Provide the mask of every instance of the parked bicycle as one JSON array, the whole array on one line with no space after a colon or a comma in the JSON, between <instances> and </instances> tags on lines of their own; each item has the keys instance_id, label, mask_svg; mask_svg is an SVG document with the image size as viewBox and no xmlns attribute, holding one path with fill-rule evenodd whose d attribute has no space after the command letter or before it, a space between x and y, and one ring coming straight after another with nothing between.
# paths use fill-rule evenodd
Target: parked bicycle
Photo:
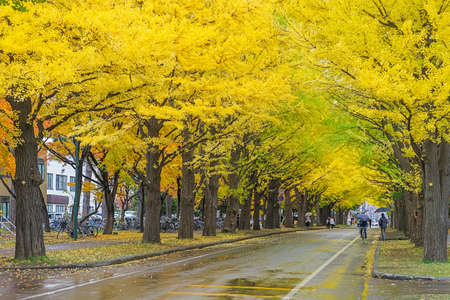
<instances>
[{"instance_id":1,"label":"parked bicycle","mask_svg":"<svg viewBox=\"0 0 450 300\"><path fill-rule=\"evenodd\" d=\"M77 229L77 234L81 236L97 236L100 230L99 226L97 226L92 220L88 223L78 224ZM65 231L72 239L74 234L74 230L72 225L69 219L64 218L59 221L59 223L57 226L58 230L57 237L58 239Z\"/></svg>"}]
</instances>

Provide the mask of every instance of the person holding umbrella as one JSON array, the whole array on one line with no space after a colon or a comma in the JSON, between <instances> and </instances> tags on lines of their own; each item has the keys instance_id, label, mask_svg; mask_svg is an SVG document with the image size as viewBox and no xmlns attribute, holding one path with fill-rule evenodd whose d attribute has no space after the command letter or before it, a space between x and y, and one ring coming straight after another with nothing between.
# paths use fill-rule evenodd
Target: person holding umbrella
<instances>
[{"instance_id":1,"label":"person holding umbrella","mask_svg":"<svg viewBox=\"0 0 450 300\"><path fill-rule=\"evenodd\" d=\"M305 215L306 218L305 223L306 226L308 230L309 228L309 227L311 224L312 223L311 220L312 213L311 212L307 212Z\"/></svg>"},{"instance_id":2,"label":"person holding umbrella","mask_svg":"<svg viewBox=\"0 0 450 300\"><path fill-rule=\"evenodd\" d=\"M364 240L367 239L367 231L369 216L364 213L361 213L356 215L356 219L358 219L358 226L360 230L360 234L362 239Z\"/></svg>"},{"instance_id":3,"label":"person holding umbrella","mask_svg":"<svg viewBox=\"0 0 450 300\"><path fill-rule=\"evenodd\" d=\"M374 211L377 213L379 213L387 212L391 209L384 207L382 207L377 209Z\"/></svg>"},{"instance_id":4,"label":"person holding umbrella","mask_svg":"<svg viewBox=\"0 0 450 300\"><path fill-rule=\"evenodd\" d=\"M381 237L379 238L383 241L385 241L385 234L388 223L388 219L386 218L384 213L382 213L382 215L378 222L380 227L381 233Z\"/></svg>"}]
</instances>

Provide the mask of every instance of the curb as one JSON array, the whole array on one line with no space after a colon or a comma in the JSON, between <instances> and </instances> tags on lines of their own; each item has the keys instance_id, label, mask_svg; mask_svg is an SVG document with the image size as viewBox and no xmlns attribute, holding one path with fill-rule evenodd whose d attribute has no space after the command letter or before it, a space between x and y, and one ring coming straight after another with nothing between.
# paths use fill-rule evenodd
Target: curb
<instances>
[{"instance_id":1,"label":"curb","mask_svg":"<svg viewBox=\"0 0 450 300\"><path fill-rule=\"evenodd\" d=\"M378 243L377 250L376 248L375 258L372 270L372 277L375 278L381 279L396 280L410 280L417 281L415 280L428 281L450 281L450 277L434 277L430 276L412 275L389 273L387 273L377 272L378 266L378 259L379 259L381 244L383 243Z\"/></svg>"},{"instance_id":2,"label":"curb","mask_svg":"<svg viewBox=\"0 0 450 300\"><path fill-rule=\"evenodd\" d=\"M202 249L208 247L236 242L275 235L291 233L298 232L302 231L303 232L315 230L323 230L323 228L312 228L308 230L301 229L297 229L286 231L272 232L258 235L250 236L228 240L214 242L183 247L165 250L151 253L147 253L135 255L121 257L103 261L87 263L73 264L62 265L40 266L20 267L22 266L12 267L0 267L0 270L31 270L54 269L80 269L100 267L107 266L124 263L137 260L160 256L183 251L198 249Z\"/></svg>"}]
</instances>

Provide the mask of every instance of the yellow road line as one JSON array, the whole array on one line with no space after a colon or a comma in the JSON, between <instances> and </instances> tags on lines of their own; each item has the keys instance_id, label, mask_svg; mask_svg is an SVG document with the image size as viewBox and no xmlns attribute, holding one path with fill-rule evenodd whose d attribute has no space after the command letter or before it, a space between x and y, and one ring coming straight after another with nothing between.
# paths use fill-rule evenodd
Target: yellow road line
<instances>
[{"instance_id":1,"label":"yellow road line","mask_svg":"<svg viewBox=\"0 0 450 300\"><path fill-rule=\"evenodd\" d=\"M268 287L250 286L236 286L218 285L206 285L196 284L192 284L188 286L191 287L209 287L228 288L246 289L250 289L269 290L274 290L289 291L292 289L288 288L276 288Z\"/></svg>"},{"instance_id":2,"label":"yellow road line","mask_svg":"<svg viewBox=\"0 0 450 300\"><path fill-rule=\"evenodd\" d=\"M268 298L276 298L278 299L282 297L280 296L271 296L263 295L245 294L241 294L221 293L212 293L192 292L170 292L167 294L178 295L187 295L198 296L196 295L205 296L214 296L233 297L249 297Z\"/></svg>"}]
</instances>

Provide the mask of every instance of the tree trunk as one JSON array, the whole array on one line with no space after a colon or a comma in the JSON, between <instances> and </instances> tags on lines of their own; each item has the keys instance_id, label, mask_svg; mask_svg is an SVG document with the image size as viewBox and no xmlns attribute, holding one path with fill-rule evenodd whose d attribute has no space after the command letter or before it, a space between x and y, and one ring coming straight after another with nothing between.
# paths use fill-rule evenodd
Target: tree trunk
<instances>
[{"instance_id":1,"label":"tree trunk","mask_svg":"<svg viewBox=\"0 0 450 300\"><path fill-rule=\"evenodd\" d=\"M83 204L82 213L84 217L90 213L90 205L91 195L91 191L85 191L83 194ZM92 171L90 167L88 165L86 168L86 177L89 178L84 181L90 181L89 179L92 177Z\"/></svg>"},{"instance_id":2,"label":"tree trunk","mask_svg":"<svg viewBox=\"0 0 450 300\"><path fill-rule=\"evenodd\" d=\"M106 170L101 172L101 173L105 183L108 185L103 186L104 192L104 197L106 212L106 221L104 225L104 230L103 234L112 234L113 230L114 222L114 202L116 195L118 185L119 175L119 170L115 171L115 172L111 182L108 181L109 176Z\"/></svg>"},{"instance_id":3,"label":"tree trunk","mask_svg":"<svg viewBox=\"0 0 450 300\"><path fill-rule=\"evenodd\" d=\"M120 213L121 213L120 219L122 223L123 222L125 221L125 214L126 208L125 210L124 205L122 202L122 208Z\"/></svg>"},{"instance_id":4,"label":"tree trunk","mask_svg":"<svg viewBox=\"0 0 450 300\"><path fill-rule=\"evenodd\" d=\"M239 207L239 200L236 194L236 192L239 186L240 176L236 173L231 173L229 176L229 185L232 194L228 196L228 203L226 211L226 216L224 221L224 225L223 232L230 232L234 233L237 227L237 218ZM232 149L230 162L233 169L237 169L237 164L240 157L240 149L238 148Z\"/></svg>"},{"instance_id":5,"label":"tree trunk","mask_svg":"<svg viewBox=\"0 0 450 300\"><path fill-rule=\"evenodd\" d=\"M294 227L293 218L293 204L291 200L291 190L289 189L288 188L285 192L285 205L284 212L285 210L284 217L284 226L288 228L292 228Z\"/></svg>"},{"instance_id":6,"label":"tree trunk","mask_svg":"<svg viewBox=\"0 0 450 300\"><path fill-rule=\"evenodd\" d=\"M318 226L319 226L323 225L321 221L321 212L320 208L319 201L316 201L315 205L316 217L316 221ZM315 196L314 196L315 198L317 197Z\"/></svg>"},{"instance_id":7,"label":"tree trunk","mask_svg":"<svg viewBox=\"0 0 450 300\"><path fill-rule=\"evenodd\" d=\"M106 212L106 221L103 228L103 234L112 234L114 222L114 201L111 197L111 193L107 192L104 197Z\"/></svg>"},{"instance_id":8,"label":"tree trunk","mask_svg":"<svg viewBox=\"0 0 450 300\"><path fill-rule=\"evenodd\" d=\"M424 177L424 202L425 206L424 225L424 261L443 262L447 262L447 244L448 226L447 222L448 216L448 203L450 195L450 146L448 142L443 141L438 144L429 140L424 143L424 151L425 157L424 164L425 168Z\"/></svg>"},{"instance_id":9,"label":"tree trunk","mask_svg":"<svg viewBox=\"0 0 450 300\"><path fill-rule=\"evenodd\" d=\"M396 229L404 233L407 232L407 225L406 216L405 205L404 205L406 197L404 192L403 190L401 196L394 201L395 211L395 223Z\"/></svg>"},{"instance_id":10,"label":"tree trunk","mask_svg":"<svg viewBox=\"0 0 450 300\"><path fill-rule=\"evenodd\" d=\"M344 224L344 218L343 213L341 209L342 208L338 208L336 212L336 224Z\"/></svg>"},{"instance_id":11,"label":"tree trunk","mask_svg":"<svg viewBox=\"0 0 450 300\"><path fill-rule=\"evenodd\" d=\"M414 242L416 238L416 221L415 217L416 209L416 199L414 199L414 193L407 191L407 195L406 200L407 200L406 205L406 210L407 226L408 230L406 236L408 236L412 242Z\"/></svg>"},{"instance_id":12,"label":"tree trunk","mask_svg":"<svg viewBox=\"0 0 450 300\"><path fill-rule=\"evenodd\" d=\"M423 246L424 244L424 224L423 220L424 212L424 202L423 193L418 193L420 194L416 194L416 200L417 198L416 205L416 239L414 242L416 247L417 246Z\"/></svg>"},{"instance_id":13,"label":"tree trunk","mask_svg":"<svg viewBox=\"0 0 450 300\"><path fill-rule=\"evenodd\" d=\"M406 236L409 236L408 219L407 203L409 202L409 196L410 196L409 192L403 191L401 200L400 205L400 217L399 221L400 229Z\"/></svg>"},{"instance_id":14,"label":"tree trunk","mask_svg":"<svg viewBox=\"0 0 450 300\"><path fill-rule=\"evenodd\" d=\"M80 142L74 138L73 141L75 148L74 156L75 162L75 190L74 203L72 213L72 222L74 230L73 239L77 241L78 231L78 214L80 206L81 191L82 187L82 182L83 168L85 156L85 152L83 150L83 155L80 151Z\"/></svg>"},{"instance_id":15,"label":"tree trunk","mask_svg":"<svg viewBox=\"0 0 450 300\"><path fill-rule=\"evenodd\" d=\"M160 169L155 164L157 159L159 155L159 150L155 149L148 151L147 156L147 165L146 170L148 181L146 185L145 221L143 238L143 242L160 243L160 209L161 204L160 197L160 189L161 173Z\"/></svg>"},{"instance_id":16,"label":"tree trunk","mask_svg":"<svg viewBox=\"0 0 450 300\"><path fill-rule=\"evenodd\" d=\"M165 199L166 211L166 216L171 217L172 202L173 200L172 201L172 196L169 194L167 194Z\"/></svg>"},{"instance_id":17,"label":"tree trunk","mask_svg":"<svg viewBox=\"0 0 450 300\"><path fill-rule=\"evenodd\" d=\"M192 164L193 162L194 150L189 147L189 149L185 149L182 153L182 176L181 205L181 209L180 224L178 232L178 239L194 239L194 206L195 198L194 194L195 184L195 177L194 170ZM185 146L190 142L191 136L189 131L186 127L183 131L183 139Z\"/></svg>"},{"instance_id":18,"label":"tree trunk","mask_svg":"<svg viewBox=\"0 0 450 300\"><path fill-rule=\"evenodd\" d=\"M396 198L398 199L394 199L394 212L393 216L394 218L393 223L393 227L398 230L400 231L400 200L401 202L400 198Z\"/></svg>"},{"instance_id":19,"label":"tree trunk","mask_svg":"<svg viewBox=\"0 0 450 300\"><path fill-rule=\"evenodd\" d=\"M146 155L146 190L145 194L146 198L145 224L144 228L143 239L143 243L161 243L160 235L160 231L161 189L160 182L161 184L161 173L162 169L159 163L160 150L157 145L149 144ZM154 118L153 118L147 122L148 133L148 137L155 138L159 136L159 132L161 128L161 124Z\"/></svg>"},{"instance_id":20,"label":"tree trunk","mask_svg":"<svg viewBox=\"0 0 450 300\"><path fill-rule=\"evenodd\" d=\"M263 228L267 228L265 226L267 218L267 198L268 192L267 192L263 194L262 195L263 199L262 210L262 217L261 221L262 225Z\"/></svg>"},{"instance_id":21,"label":"tree trunk","mask_svg":"<svg viewBox=\"0 0 450 300\"><path fill-rule=\"evenodd\" d=\"M42 205L40 185L42 182L42 178L38 168L38 147L32 122L28 119L32 112L32 104L29 98L16 101L12 98L6 97L13 111L17 113L17 117L13 122L19 133L18 140L21 142L14 148L13 153L16 163L15 178L12 180L16 197L16 234L15 259L25 259L31 257L45 256L45 249L43 237L42 218Z\"/></svg>"},{"instance_id":22,"label":"tree trunk","mask_svg":"<svg viewBox=\"0 0 450 300\"><path fill-rule=\"evenodd\" d=\"M412 193L411 196L412 202L411 200L410 225L410 237L411 241L417 246L423 246L423 220L422 222L423 209L419 208L422 206L421 201L421 196L416 193Z\"/></svg>"},{"instance_id":23,"label":"tree trunk","mask_svg":"<svg viewBox=\"0 0 450 300\"><path fill-rule=\"evenodd\" d=\"M270 229L277 228L277 224L280 222L277 223L277 218L278 220L279 221L279 216L278 211L279 207L277 199L278 197L278 193L280 185L279 181L276 179L272 179L269 183L268 190L267 204L266 217L265 228Z\"/></svg>"},{"instance_id":24,"label":"tree trunk","mask_svg":"<svg viewBox=\"0 0 450 300\"><path fill-rule=\"evenodd\" d=\"M250 230L251 208L251 195L249 199L245 199L243 204L241 204L240 209L241 207L241 211L239 219L239 229L242 230Z\"/></svg>"},{"instance_id":25,"label":"tree trunk","mask_svg":"<svg viewBox=\"0 0 450 300\"><path fill-rule=\"evenodd\" d=\"M181 177L177 177L177 181L176 179L177 185L177 217L179 220L180 216L180 211L181 197Z\"/></svg>"},{"instance_id":26,"label":"tree trunk","mask_svg":"<svg viewBox=\"0 0 450 300\"><path fill-rule=\"evenodd\" d=\"M228 197L227 206L225 219L224 221L224 225L223 232L229 232L234 233L237 227L237 217L239 209L239 203L237 197L233 195L229 196Z\"/></svg>"},{"instance_id":27,"label":"tree trunk","mask_svg":"<svg viewBox=\"0 0 450 300\"><path fill-rule=\"evenodd\" d=\"M413 225L411 220L412 216L411 215L413 211L412 209L411 201L412 193L403 189L401 197L397 199L394 203L396 209L395 216L395 225L397 225L397 229L402 232L407 236L410 236L410 226ZM394 155L397 159L399 163L400 168L404 174L410 174L414 175L413 170L412 164L410 158L404 156L404 154L401 150L403 146L402 144L394 141L390 138L393 147Z\"/></svg>"},{"instance_id":28,"label":"tree trunk","mask_svg":"<svg viewBox=\"0 0 450 300\"><path fill-rule=\"evenodd\" d=\"M166 201L168 193L168 190L165 191L160 194L160 202L161 200L160 207L160 219L164 214L164 205Z\"/></svg>"},{"instance_id":29,"label":"tree trunk","mask_svg":"<svg viewBox=\"0 0 450 300\"><path fill-rule=\"evenodd\" d=\"M278 194L277 192L277 197L274 205L273 218L273 224L274 228L280 228L281 223L280 216L280 204L278 200Z\"/></svg>"},{"instance_id":30,"label":"tree trunk","mask_svg":"<svg viewBox=\"0 0 450 300\"><path fill-rule=\"evenodd\" d=\"M139 185L138 202L138 212L139 224L139 228L140 232L144 232L144 226L145 206L145 184L142 182L141 181Z\"/></svg>"},{"instance_id":31,"label":"tree trunk","mask_svg":"<svg viewBox=\"0 0 450 300\"><path fill-rule=\"evenodd\" d=\"M328 217L330 217L331 210L329 205L325 206L320 208L320 221L322 225L325 225Z\"/></svg>"},{"instance_id":32,"label":"tree trunk","mask_svg":"<svg viewBox=\"0 0 450 300\"><path fill-rule=\"evenodd\" d=\"M203 236L216 236L216 219L218 200L219 175L211 175L208 180L205 190L204 205L205 203L204 212L204 223Z\"/></svg>"},{"instance_id":33,"label":"tree trunk","mask_svg":"<svg viewBox=\"0 0 450 300\"><path fill-rule=\"evenodd\" d=\"M256 186L253 190L253 201L254 205L253 218L253 230L260 230L260 208L261 194L257 192Z\"/></svg>"},{"instance_id":34,"label":"tree trunk","mask_svg":"<svg viewBox=\"0 0 450 300\"><path fill-rule=\"evenodd\" d=\"M43 218L45 222L45 232L49 232L51 231L49 217L47 209L46 203L42 194L42 192L41 191L41 196L42 210Z\"/></svg>"},{"instance_id":35,"label":"tree trunk","mask_svg":"<svg viewBox=\"0 0 450 300\"><path fill-rule=\"evenodd\" d=\"M296 197L297 210L298 216L298 220L297 227L301 227L305 226L306 218L305 216L307 208L306 201L307 203L308 192L302 193L299 191L297 187L294 190Z\"/></svg>"}]
</instances>

